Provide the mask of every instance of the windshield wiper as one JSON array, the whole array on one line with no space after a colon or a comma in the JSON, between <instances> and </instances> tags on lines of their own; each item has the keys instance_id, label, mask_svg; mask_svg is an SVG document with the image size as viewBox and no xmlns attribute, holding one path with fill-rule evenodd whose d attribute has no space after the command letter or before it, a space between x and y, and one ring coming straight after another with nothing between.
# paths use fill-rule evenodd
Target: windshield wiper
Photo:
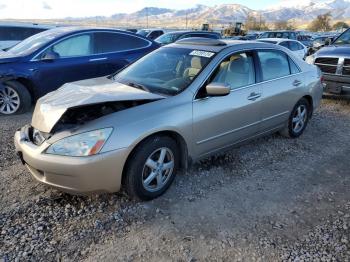
<instances>
[{"instance_id":1,"label":"windshield wiper","mask_svg":"<svg viewBox=\"0 0 350 262\"><path fill-rule=\"evenodd\" d=\"M115 72L108 76L106 77L109 79L116 80L115 78L117 75L119 73L127 67L130 65L128 64L124 65L123 67L119 69Z\"/></svg>"},{"instance_id":2,"label":"windshield wiper","mask_svg":"<svg viewBox=\"0 0 350 262\"><path fill-rule=\"evenodd\" d=\"M133 82L126 82L125 84L132 87L148 92L150 92L150 90L146 87L143 85Z\"/></svg>"}]
</instances>

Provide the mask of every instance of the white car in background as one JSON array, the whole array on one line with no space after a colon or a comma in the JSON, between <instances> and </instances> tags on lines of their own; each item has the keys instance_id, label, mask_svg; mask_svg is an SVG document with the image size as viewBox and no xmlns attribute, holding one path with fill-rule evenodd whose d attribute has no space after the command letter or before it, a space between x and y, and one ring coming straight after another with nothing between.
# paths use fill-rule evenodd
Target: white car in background
<instances>
[{"instance_id":1,"label":"white car in background","mask_svg":"<svg viewBox=\"0 0 350 262\"><path fill-rule=\"evenodd\" d=\"M0 25L0 51L2 51L10 48L27 38L31 36L46 30L54 28L56 26L42 25L30 23L7 22L1 22Z\"/></svg>"},{"instance_id":2,"label":"white car in background","mask_svg":"<svg viewBox=\"0 0 350 262\"><path fill-rule=\"evenodd\" d=\"M308 52L308 48L300 42L296 40L287 39L283 38L265 38L263 39L258 39L257 41L268 43L270 43L282 46L288 49L294 53L294 54L304 60Z\"/></svg>"}]
</instances>

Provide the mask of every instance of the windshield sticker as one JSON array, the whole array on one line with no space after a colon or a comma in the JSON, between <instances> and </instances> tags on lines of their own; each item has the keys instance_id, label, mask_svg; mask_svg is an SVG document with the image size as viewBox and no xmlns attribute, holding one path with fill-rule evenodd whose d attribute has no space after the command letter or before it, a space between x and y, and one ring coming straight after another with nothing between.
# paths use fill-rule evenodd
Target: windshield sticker
<instances>
[{"instance_id":1,"label":"windshield sticker","mask_svg":"<svg viewBox=\"0 0 350 262\"><path fill-rule=\"evenodd\" d=\"M190 54L190 55L195 56L210 58L216 53L210 52L197 50L193 50Z\"/></svg>"}]
</instances>

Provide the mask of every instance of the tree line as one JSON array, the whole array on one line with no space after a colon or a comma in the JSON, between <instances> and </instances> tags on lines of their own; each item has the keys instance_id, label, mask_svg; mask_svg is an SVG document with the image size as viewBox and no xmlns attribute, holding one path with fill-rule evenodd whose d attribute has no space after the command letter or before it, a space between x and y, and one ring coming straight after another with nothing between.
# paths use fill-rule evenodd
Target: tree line
<instances>
[{"instance_id":1,"label":"tree line","mask_svg":"<svg viewBox=\"0 0 350 262\"><path fill-rule=\"evenodd\" d=\"M296 28L295 24L291 21L283 20L274 22L272 25L268 25L264 19L261 16L259 17L249 14L246 19L245 26L246 30L257 31L264 31L269 30L269 26L272 26L276 30L295 30ZM332 16L330 12L317 16L309 25L307 29L314 32L318 32L320 31L324 32L333 30L337 30L346 29L350 26L345 22L337 22L332 25Z\"/></svg>"}]
</instances>

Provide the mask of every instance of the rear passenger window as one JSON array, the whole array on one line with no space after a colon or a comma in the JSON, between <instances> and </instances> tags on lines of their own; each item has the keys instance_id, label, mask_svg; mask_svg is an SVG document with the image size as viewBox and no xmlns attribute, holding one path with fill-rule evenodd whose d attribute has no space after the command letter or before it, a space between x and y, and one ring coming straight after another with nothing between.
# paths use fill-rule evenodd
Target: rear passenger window
<instances>
[{"instance_id":1,"label":"rear passenger window","mask_svg":"<svg viewBox=\"0 0 350 262\"><path fill-rule=\"evenodd\" d=\"M276 51L258 51L258 56L260 60L263 79L265 81L274 79L290 75L290 71L288 58L286 54L282 52Z\"/></svg>"},{"instance_id":2,"label":"rear passenger window","mask_svg":"<svg viewBox=\"0 0 350 262\"><path fill-rule=\"evenodd\" d=\"M247 86L255 83L255 70L254 66L253 57L251 53L247 52L248 53L242 53L231 55L222 61L216 72L214 76L211 80L211 82L225 83L230 85L231 89L235 89L241 87Z\"/></svg>"},{"instance_id":3,"label":"rear passenger window","mask_svg":"<svg viewBox=\"0 0 350 262\"><path fill-rule=\"evenodd\" d=\"M95 42L95 52L98 53L102 53L117 52L147 47L149 44L149 42L138 37L126 34L120 33L114 33L103 32L99 33L95 33L95 38L94 36Z\"/></svg>"}]
</instances>

